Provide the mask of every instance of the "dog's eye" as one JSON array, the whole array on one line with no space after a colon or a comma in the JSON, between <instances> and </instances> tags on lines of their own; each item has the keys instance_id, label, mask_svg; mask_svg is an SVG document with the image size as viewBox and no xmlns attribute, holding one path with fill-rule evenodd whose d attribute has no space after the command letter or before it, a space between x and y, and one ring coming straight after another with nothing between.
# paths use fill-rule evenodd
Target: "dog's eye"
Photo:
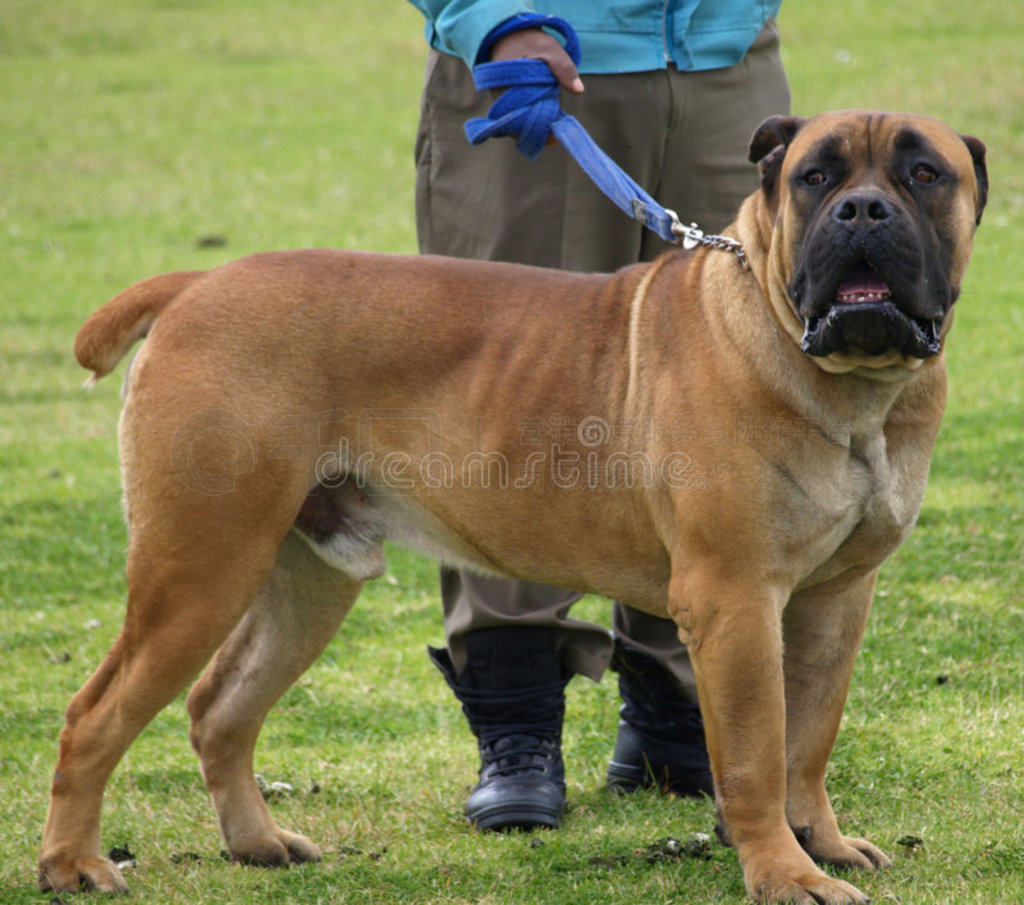
<instances>
[{"instance_id":1,"label":"dog's eye","mask_svg":"<svg viewBox=\"0 0 1024 905\"><path fill-rule=\"evenodd\" d=\"M815 169L809 171L803 175L803 181L808 185L814 187L822 185L826 183L827 179L826 175L820 170Z\"/></svg>"},{"instance_id":2,"label":"dog's eye","mask_svg":"<svg viewBox=\"0 0 1024 905\"><path fill-rule=\"evenodd\" d=\"M911 175L914 181L924 184L929 184L934 182L940 177L936 170L927 164L919 163L912 168Z\"/></svg>"}]
</instances>

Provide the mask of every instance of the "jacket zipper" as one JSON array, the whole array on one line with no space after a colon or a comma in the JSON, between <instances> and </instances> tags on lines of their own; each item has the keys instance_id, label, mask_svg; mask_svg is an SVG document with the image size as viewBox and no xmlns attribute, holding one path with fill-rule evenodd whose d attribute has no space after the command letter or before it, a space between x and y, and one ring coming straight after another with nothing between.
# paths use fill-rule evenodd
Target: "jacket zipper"
<instances>
[{"instance_id":1,"label":"jacket zipper","mask_svg":"<svg viewBox=\"0 0 1024 905\"><path fill-rule=\"evenodd\" d=\"M664 0L662 11L662 29L663 51L666 64L673 63L670 48L668 30L668 24L669 10L672 0Z\"/></svg>"}]
</instances>

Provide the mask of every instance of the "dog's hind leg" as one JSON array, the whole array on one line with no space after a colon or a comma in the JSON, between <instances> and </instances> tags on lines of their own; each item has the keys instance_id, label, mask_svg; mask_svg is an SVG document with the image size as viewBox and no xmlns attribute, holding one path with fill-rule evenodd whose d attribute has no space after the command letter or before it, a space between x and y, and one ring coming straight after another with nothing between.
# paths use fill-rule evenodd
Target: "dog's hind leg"
<instances>
[{"instance_id":1,"label":"dog's hind leg","mask_svg":"<svg viewBox=\"0 0 1024 905\"><path fill-rule=\"evenodd\" d=\"M320 859L320 851L308 838L277 827L256 784L253 771L253 752L265 715L281 695L304 673L332 639L363 584L326 564L293 531L280 549L274 570L247 613L222 647L189 696L188 707L192 722L191 737L232 858L249 864L278 865Z\"/></svg>"},{"instance_id":2,"label":"dog's hind leg","mask_svg":"<svg viewBox=\"0 0 1024 905\"><path fill-rule=\"evenodd\" d=\"M101 854L100 813L105 784L130 744L153 717L187 687L239 621L272 567L279 539L263 528L251 529L244 545L237 542L244 532L202 531L188 505L177 507L178 520L163 518L133 526L128 563L128 607L123 628L98 669L73 698L66 713L39 862L39 884L44 890L75 891L82 887L104 892L124 892L128 889L117 867ZM167 531L170 522L183 531Z\"/></svg>"}]
</instances>

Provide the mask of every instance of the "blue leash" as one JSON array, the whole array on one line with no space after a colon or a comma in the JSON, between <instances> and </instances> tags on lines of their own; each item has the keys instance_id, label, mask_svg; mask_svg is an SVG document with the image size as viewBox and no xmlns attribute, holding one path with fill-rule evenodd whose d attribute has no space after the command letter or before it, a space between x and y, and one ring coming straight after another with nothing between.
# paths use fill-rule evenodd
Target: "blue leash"
<instances>
[{"instance_id":1,"label":"blue leash","mask_svg":"<svg viewBox=\"0 0 1024 905\"><path fill-rule=\"evenodd\" d=\"M745 256L739 243L726 237L705 235L695 224L684 226L676 213L660 204L612 160L595 142L578 120L561 109L558 99L560 86L546 63L531 58L477 64L472 70L477 90L505 89L489 110L486 118L473 118L464 125L470 143L477 145L492 137L516 135L516 148L532 160L539 155L552 135L577 162L602 192L622 210L669 243L691 248L698 244L731 250L745 263ZM527 12L508 19L489 34L482 53L502 37L525 28L544 27L558 32L565 41L565 50L576 65L580 64L581 52L578 37L568 22L557 17Z\"/></svg>"}]
</instances>

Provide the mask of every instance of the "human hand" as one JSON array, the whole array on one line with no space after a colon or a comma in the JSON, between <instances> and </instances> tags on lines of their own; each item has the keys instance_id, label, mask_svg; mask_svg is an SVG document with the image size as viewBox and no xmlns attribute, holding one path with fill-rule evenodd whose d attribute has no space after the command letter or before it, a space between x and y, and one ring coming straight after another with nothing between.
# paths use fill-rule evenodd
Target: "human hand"
<instances>
[{"instance_id":1,"label":"human hand","mask_svg":"<svg viewBox=\"0 0 1024 905\"><path fill-rule=\"evenodd\" d=\"M547 64L561 87L573 93L580 94L585 90L575 65L558 40L540 28L527 28L502 37L493 46L490 57L491 61L497 61L524 58L539 59Z\"/></svg>"}]
</instances>

